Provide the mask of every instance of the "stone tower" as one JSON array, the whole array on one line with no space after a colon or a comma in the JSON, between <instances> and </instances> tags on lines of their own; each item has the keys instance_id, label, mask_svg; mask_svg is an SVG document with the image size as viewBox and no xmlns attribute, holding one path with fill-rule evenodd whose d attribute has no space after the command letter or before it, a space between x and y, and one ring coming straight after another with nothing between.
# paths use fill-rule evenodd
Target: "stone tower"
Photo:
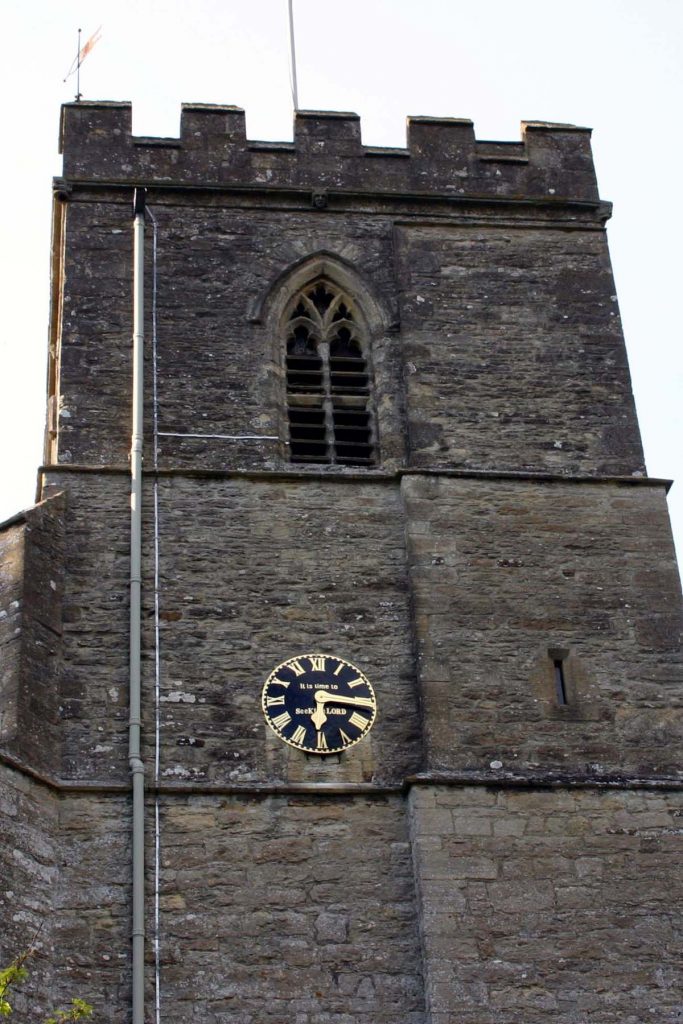
<instances>
[{"instance_id":1,"label":"stone tower","mask_svg":"<svg viewBox=\"0 0 683 1024\"><path fill-rule=\"evenodd\" d=\"M663 1024L681 1019L672 913L680 820L680 592L662 482L645 473L605 235L610 206L598 198L587 129L544 123L524 123L521 143L476 142L470 120L410 118L406 150L362 146L357 115L299 112L292 144L247 141L241 109L187 104L178 139L133 138L129 104L80 102L62 110L63 177L55 182L48 422L38 504L2 530L2 954L7 961L37 935L30 1004L34 1014L76 994L95 1004L97 1022L131 1020L132 767L143 809L144 866L134 927L148 1022L220 1024ZM334 675L350 662L372 683L378 714L339 755L305 752L332 735L334 697L322 674L320 656ZM131 580L132 350L134 277L145 298L135 332L144 353L141 572ZM263 718L261 688L276 666L295 684L294 658L311 676L322 728ZM128 756L139 719L129 707L131 595L141 581L141 749ZM133 275L133 196L141 259ZM341 703L335 721L351 722L351 708Z\"/></svg>"}]
</instances>

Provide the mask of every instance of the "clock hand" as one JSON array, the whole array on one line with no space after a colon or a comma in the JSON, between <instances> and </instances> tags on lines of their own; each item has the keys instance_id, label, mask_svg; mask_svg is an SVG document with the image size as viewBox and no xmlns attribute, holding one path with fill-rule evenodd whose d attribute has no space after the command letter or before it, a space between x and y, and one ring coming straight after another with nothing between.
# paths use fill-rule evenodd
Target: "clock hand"
<instances>
[{"instance_id":1,"label":"clock hand","mask_svg":"<svg viewBox=\"0 0 683 1024\"><path fill-rule=\"evenodd\" d=\"M369 708L374 708L374 704L371 697L347 697L324 691L316 691L314 697L319 706L318 710L322 710L323 704L330 702L357 706Z\"/></svg>"},{"instance_id":2,"label":"clock hand","mask_svg":"<svg viewBox=\"0 0 683 1024\"><path fill-rule=\"evenodd\" d=\"M311 720L317 730L321 729L323 725L327 720L327 716L322 702L317 702L317 706L315 712L311 715ZM317 693L316 695L316 701L317 699Z\"/></svg>"}]
</instances>

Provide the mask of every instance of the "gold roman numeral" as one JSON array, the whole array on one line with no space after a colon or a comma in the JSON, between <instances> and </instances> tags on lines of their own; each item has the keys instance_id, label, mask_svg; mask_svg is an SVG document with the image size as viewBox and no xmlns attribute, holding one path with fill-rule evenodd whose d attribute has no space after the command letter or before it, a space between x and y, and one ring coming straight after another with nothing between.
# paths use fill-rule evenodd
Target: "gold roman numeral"
<instances>
[{"instance_id":1,"label":"gold roman numeral","mask_svg":"<svg viewBox=\"0 0 683 1024\"><path fill-rule=\"evenodd\" d=\"M362 730L369 724L369 720L365 718L361 715L355 712L348 718L349 724L353 725Z\"/></svg>"},{"instance_id":2,"label":"gold roman numeral","mask_svg":"<svg viewBox=\"0 0 683 1024\"><path fill-rule=\"evenodd\" d=\"M282 729L291 722L291 715L286 711L271 719L271 721L278 729Z\"/></svg>"},{"instance_id":3,"label":"gold roman numeral","mask_svg":"<svg viewBox=\"0 0 683 1024\"><path fill-rule=\"evenodd\" d=\"M306 672L304 668L299 661L296 659L288 663L288 667L291 668L297 677L302 675Z\"/></svg>"},{"instance_id":4,"label":"gold roman numeral","mask_svg":"<svg viewBox=\"0 0 683 1024\"><path fill-rule=\"evenodd\" d=\"M285 694L275 696L267 696L265 702L267 707L271 707L280 705L284 705L285 701Z\"/></svg>"},{"instance_id":5,"label":"gold roman numeral","mask_svg":"<svg viewBox=\"0 0 683 1024\"><path fill-rule=\"evenodd\" d=\"M372 698L368 697L358 697L354 698L354 702L358 705L363 707L374 708L374 702Z\"/></svg>"},{"instance_id":6,"label":"gold roman numeral","mask_svg":"<svg viewBox=\"0 0 683 1024\"><path fill-rule=\"evenodd\" d=\"M291 742L300 744L303 743L306 734L306 730L304 726L299 725L295 730L291 738Z\"/></svg>"},{"instance_id":7,"label":"gold roman numeral","mask_svg":"<svg viewBox=\"0 0 683 1024\"><path fill-rule=\"evenodd\" d=\"M347 744L351 743L351 739L342 729L338 729L343 742Z\"/></svg>"},{"instance_id":8,"label":"gold roman numeral","mask_svg":"<svg viewBox=\"0 0 683 1024\"><path fill-rule=\"evenodd\" d=\"M328 750L328 745L324 733L320 732L317 735L317 750Z\"/></svg>"},{"instance_id":9,"label":"gold roman numeral","mask_svg":"<svg viewBox=\"0 0 683 1024\"><path fill-rule=\"evenodd\" d=\"M276 683L281 685L287 689L290 685L290 681L288 681L282 680L276 677L276 678L272 679L271 684L271 685Z\"/></svg>"},{"instance_id":10,"label":"gold roman numeral","mask_svg":"<svg viewBox=\"0 0 683 1024\"><path fill-rule=\"evenodd\" d=\"M344 662L340 662L333 674L337 677L339 675L344 666Z\"/></svg>"},{"instance_id":11,"label":"gold roman numeral","mask_svg":"<svg viewBox=\"0 0 683 1024\"><path fill-rule=\"evenodd\" d=\"M359 677L355 679L348 682L348 686L352 688L365 684L365 680Z\"/></svg>"},{"instance_id":12,"label":"gold roman numeral","mask_svg":"<svg viewBox=\"0 0 683 1024\"><path fill-rule=\"evenodd\" d=\"M325 657L319 656L321 657L308 657L311 665L311 670L314 671L325 672Z\"/></svg>"}]
</instances>

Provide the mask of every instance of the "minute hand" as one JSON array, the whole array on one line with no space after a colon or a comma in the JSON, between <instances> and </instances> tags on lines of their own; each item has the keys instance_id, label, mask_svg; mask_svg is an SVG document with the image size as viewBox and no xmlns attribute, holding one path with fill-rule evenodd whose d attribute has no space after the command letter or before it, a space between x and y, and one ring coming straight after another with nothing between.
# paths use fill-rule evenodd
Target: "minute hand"
<instances>
[{"instance_id":1,"label":"minute hand","mask_svg":"<svg viewBox=\"0 0 683 1024\"><path fill-rule=\"evenodd\" d=\"M324 691L316 691L313 698L320 704L332 702L340 704L352 705L369 708L374 708L374 703L371 697L347 697Z\"/></svg>"}]
</instances>

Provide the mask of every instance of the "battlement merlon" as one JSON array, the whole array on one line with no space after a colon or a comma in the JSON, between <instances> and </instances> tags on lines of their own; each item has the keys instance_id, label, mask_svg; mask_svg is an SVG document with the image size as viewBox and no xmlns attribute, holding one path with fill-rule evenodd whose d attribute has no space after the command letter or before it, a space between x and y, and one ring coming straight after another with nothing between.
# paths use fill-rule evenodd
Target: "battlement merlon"
<instances>
[{"instance_id":1,"label":"battlement merlon","mask_svg":"<svg viewBox=\"0 0 683 1024\"><path fill-rule=\"evenodd\" d=\"M521 142L476 141L471 120L450 118L412 117L407 118L407 149L364 146L361 141L360 118L354 113L300 111L295 114L293 142L259 142L246 139L244 111L238 107L200 104L182 104L180 138L133 137L132 132L132 105L127 102L80 102L63 105L60 129L60 151L64 156L63 173L67 181L178 186L283 188L425 195L598 204L599 200L590 144L590 129L561 124L523 121Z\"/></svg>"}]
</instances>

